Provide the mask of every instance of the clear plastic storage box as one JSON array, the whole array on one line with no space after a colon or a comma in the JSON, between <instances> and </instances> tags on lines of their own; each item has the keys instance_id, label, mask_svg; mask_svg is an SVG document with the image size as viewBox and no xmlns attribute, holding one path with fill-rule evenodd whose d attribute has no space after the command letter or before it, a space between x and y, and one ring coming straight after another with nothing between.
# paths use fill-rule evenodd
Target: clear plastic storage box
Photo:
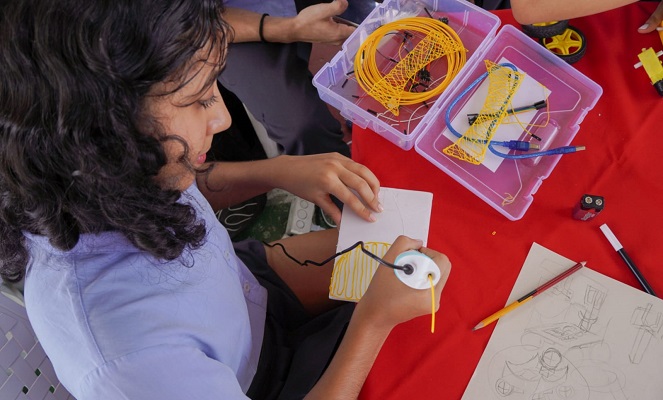
<instances>
[{"instance_id":1,"label":"clear plastic storage box","mask_svg":"<svg viewBox=\"0 0 663 400\"><path fill-rule=\"evenodd\" d=\"M496 16L464 0L417 1L411 0L386 0L371 13L344 43L340 52L329 62L322 67L314 77L313 82L323 100L340 111L341 115L360 127L369 128L403 149L408 150L412 148L424 122L434 116L426 109L440 99L433 98L423 107L412 106L408 109L403 109L397 121L390 114L383 117L377 116L386 109L375 100L367 95L352 77L355 57L361 44L371 33L384 24L406 17L431 15L436 18L447 18L449 26L455 30L467 51L467 62L458 76L474 62L479 61L480 55L486 48L490 39L494 36L500 22ZM388 50L397 51L386 44ZM393 53L384 56L393 56ZM407 115L408 110L412 115Z\"/></svg>"},{"instance_id":2,"label":"clear plastic storage box","mask_svg":"<svg viewBox=\"0 0 663 400\"><path fill-rule=\"evenodd\" d=\"M501 124L514 132L507 139L517 139L537 144L545 150L569 145L579 129L579 125L589 110L593 108L602 93L602 88L565 62L511 25L506 25L499 32L482 58L496 62L510 62L527 75L529 81L524 82L518 90L524 95L524 104L516 104L515 97L511 105L516 108L545 98L548 108L531 112L529 121L523 118ZM453 136L449 135L445 115L451 103L473 82L487 70L483 63L475 63L445 96L445 100L431 107L429 113L439 116L424 126L415 146L416 151L511 220L521 219L533 200L533 195L558 162L561 155L543 156L534 158L514 159L487 158L482 164L476 165L449 156L441 151L453 142ZM450 112L451 121L459 121L457 130L462 130L466 117L462 110L469 106L473 94L479 90L478 86L466 94ZM536 141L532 135L542 139Z\"/></svg>"}]
</instances>

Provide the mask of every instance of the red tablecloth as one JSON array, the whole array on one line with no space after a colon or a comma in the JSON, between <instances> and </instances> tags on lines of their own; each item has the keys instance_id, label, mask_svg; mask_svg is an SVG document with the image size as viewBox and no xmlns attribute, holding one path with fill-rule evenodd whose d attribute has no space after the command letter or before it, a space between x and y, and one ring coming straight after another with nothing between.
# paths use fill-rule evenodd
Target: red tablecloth
<instances>
[{"instance_id":1,"label":"red tablecloth","mask_svg":"<svg viewBox=\"0 0 663 400\"><path fill-rule=\"evenodd\" d=\"M416 319L396 328L386 342L363 388L360 399L460 399L485 348L495 325L473 332L472 328L479 321L504 305L532 243L536 242L570 259L587 261L590 268L638 288L639 284L598 228L602 223L608 224L654 289L663 296L663 247L661 230L663 226L663 166L657 163L663 159L660 137L663 133L663 100L652 86L644 70L633 67L642 48L661 50L663 46L657 33L642 35L636 31L654 9L657 3L636 3L620 9L570 21L586 35L588 46L585 57L573 66L603 87L603 95L581 124L580 129L572 144L587 146L586 151L564 156L535 194L533 203L522 219L511 222L413 150L404 151L372 132L355 128L353 132L353 158L372 169L384 186L434 192L434 198L428 246L448 254L454 266L442 296L435 334L430 334L430 316ZM584 193L605 196L605 208L594 220L582 221L571 218L571 211ZM495 12L503 22L518 26L508 9Z\"/></svg>"}]
</instances>

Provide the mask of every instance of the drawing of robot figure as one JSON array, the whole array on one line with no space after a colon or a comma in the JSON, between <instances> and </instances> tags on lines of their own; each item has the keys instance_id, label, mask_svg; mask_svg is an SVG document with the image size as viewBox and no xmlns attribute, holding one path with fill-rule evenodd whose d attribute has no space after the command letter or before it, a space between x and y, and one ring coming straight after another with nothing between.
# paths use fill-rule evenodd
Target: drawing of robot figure
<instances>
[{"instance_id":1,"label":"drawing of robot figure","mask_svg":"<svg viewBox=\"0 0 663 400\"><path fill-rule=\"evenodd\" d=\"M568 278L543 295L531 312L528 325L522 332L519 345L507 348L494 355L489 366L489 382L495 399L534 400L625 400L629 398L623 392L624 374L609 364L611 354L609 345L603 341L610 322L610 318L601 316L601 310L609 291L604 286L581 274ZM646 315L650 311L643 311L632 318L640 321L638 326L642 334L639 343L644 345L653 328ZM657 320L653 325L659 328L663 321Z\"/></svg>"},{"instance_id":2,"label":"drawing of robot figure","mask_svg":"<svg viewBox=\"0 0 663 400\"><path fill-rule=\"evenodd\" d=\"M639 307L634 310L631 319L631 324L636 330L636 334L631 351L629 355L630 362L634 364L639 364L652 340L659 338L659 334L663 325L663 318L661 313L652 313L652 304L648 303L645 307Z\"/></svg>"}]
</instances>

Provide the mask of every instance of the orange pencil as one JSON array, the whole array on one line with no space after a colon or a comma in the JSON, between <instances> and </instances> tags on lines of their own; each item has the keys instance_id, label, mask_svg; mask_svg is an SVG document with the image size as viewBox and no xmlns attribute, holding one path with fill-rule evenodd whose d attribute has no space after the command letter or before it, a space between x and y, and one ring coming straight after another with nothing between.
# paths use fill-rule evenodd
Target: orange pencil
<instances>
[{"instance_id":1,"label":"orange pencil","mask_svg":"<svg viewBox=\"0 0 663 400\"><path fill-rule=\"evenodd\" d=\"M580 262L575 265L556 277L537 288L500 310L491 315L480 322L473 328L473 331L480 329L490 324L515 309L524 304L541 293L559 282L580 269L585 265L585 262Z\"/></svg>"}]
</instances>

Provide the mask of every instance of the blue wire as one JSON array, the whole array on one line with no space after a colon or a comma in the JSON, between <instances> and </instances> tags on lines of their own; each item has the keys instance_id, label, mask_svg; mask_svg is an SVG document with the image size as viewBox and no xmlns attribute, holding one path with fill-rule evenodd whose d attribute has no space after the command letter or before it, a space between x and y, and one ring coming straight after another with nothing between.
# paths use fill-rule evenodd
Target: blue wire
<instances>
[{"instance_id":1,"label":"blue wire","mask_svg":"<svg viewBox=\"0 0 663 400\"><path fill-rule=\"evenodd\" d=\"M484 143L488 142L488 149L494 154L501 157L509 159L521 159L552 155L571 153L581 149L574 146L565 146L544 151L519 154L510 154L500 152L493 148L494 145L510 148L509 142L482 140L478 143ZM453 134L459 138L462 138L462 134L455 129L451 124L451 112L458 102L470 91L487 77L489 73L485 72L464 89L460 94L453 99L446 111L445 116L445 122L448 128ZM511 68L512 70L517 71L517 68L512 63L503 63L498 65Z\"/></svg>"},{"instance_id":2,"label":"blue wire","mask_svg":"<svg viewBox=\"0 0 663 400\"><path fill-rule=\"evenodd\" d=\"M521 154L509 154L500 152L495 149L489 144L488 149L494 154L501 157L509 159L519 159L532 158L540 156L544 156L562 154L566 154L575 152L580 150L584 150L584 146L565 146L538 152L534 152Z\"/></svg>"}]
</instances>

